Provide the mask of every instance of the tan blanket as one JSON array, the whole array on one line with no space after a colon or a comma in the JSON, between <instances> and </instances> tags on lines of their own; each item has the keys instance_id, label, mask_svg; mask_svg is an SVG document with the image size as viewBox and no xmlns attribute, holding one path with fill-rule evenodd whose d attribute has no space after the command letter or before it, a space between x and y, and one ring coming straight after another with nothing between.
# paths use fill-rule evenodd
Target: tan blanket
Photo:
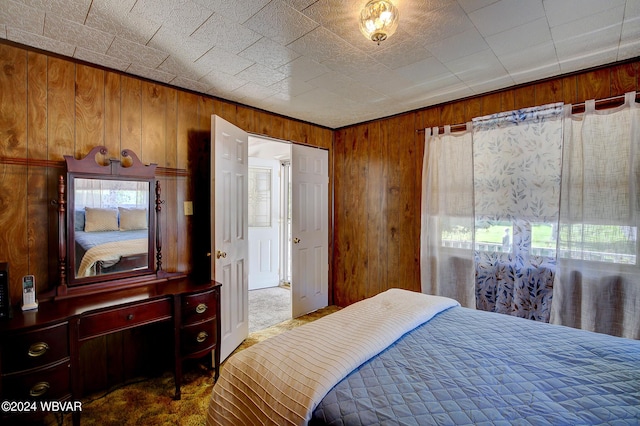
<instances>
[{"instance_id":1,"label":"tan blanket","mask_svg":"<svg viewBox=\"0 0 640 426\"><path fill-rule=\"evenodd\" d=\"M456 300L398 289L391 289L370 298L349 306L337 312L254 345L234 355L225 362L220 378L214 386L209 406L207 424L212 425L257 425L261 424L284 425L304 425L309 421L314 409L327 392L354 369L382 351L407 332L432 318L435 314L459 304Z\"/></svg>"},{"instance_id":2,"label":"tan blanket","mask_svg":"<svg viewBox=\"0 0 640 426\"><path fill-rule=\"evenodd\" d=\"M83 277L92 276L96 274L95 266L98 261L117 261L123 256L128 256L143 253L147 253L148 249L148 241L146 238L127 240L105 243L91 248L86 252L82 259L78 270L77 277Z\"/></svg>"}]
</instances>

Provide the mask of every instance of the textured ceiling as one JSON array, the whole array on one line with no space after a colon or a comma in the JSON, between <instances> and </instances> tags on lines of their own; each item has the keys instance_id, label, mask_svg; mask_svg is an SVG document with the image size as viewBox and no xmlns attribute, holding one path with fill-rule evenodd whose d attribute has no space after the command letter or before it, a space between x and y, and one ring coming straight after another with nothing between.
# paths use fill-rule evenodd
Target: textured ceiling
<instances>
[{"instance_id":1,"label":"textured ceiling","mask_svg":"<svg viewBox=\"0 0 640 426\"><path fill-rule=\"evenodd\" d=\"M0 38L214 96L332 128L336 128L561 74L636 57L640 54L640 0L392 0L401 13L398 32L379 45L365 39L358 30L358 15L366 0L0 0Z\"/></svg>"}]
</instances>

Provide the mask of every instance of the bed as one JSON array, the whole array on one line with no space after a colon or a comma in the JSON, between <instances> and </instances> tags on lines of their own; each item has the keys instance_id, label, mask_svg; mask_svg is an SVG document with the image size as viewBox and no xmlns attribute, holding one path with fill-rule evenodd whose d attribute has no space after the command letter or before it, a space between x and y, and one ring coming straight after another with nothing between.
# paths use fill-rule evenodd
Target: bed
<instances>
[{"instance_id":1,"label":"bed","mask_svg":"<svg viewBox=\"0 0 640 426\"><path fill-rule=\"evenodd\" d=\"M146 209L128 209L124 208L110 209L87 208L75 211L75 227L74 231L76 272L76 277L85 277L140 268L148 268L148 242L147 213Z\"/></svg>"},{"instance_id":2,"label":"bed","mask_svg":"<svg viewBox=\"0 0 640 426\"><path fill-rule=\"evenodd\" d=\"M139 268L146 268L148 264L148 230L135 230L133 231L108 231L87 233L76 231L75 237L76 245L76 256L78 267L77 277L84 277L98 275L102 273L114 272Z\"/></svg>"},{"instance_id":3,"label":"bed","mask_svg":"<svg viewBox=\"0 0 640 426\"><path fill-rule=\"evenodd\" d=\"M640 424L640 341L632 340L461 307L455 300L396 289L391 289L318 320L264 341L234 355L225 362L221 375L213 389L208 409L208 424L276 424L280 425L451 424Z\"/></svg>"}]
</instances>

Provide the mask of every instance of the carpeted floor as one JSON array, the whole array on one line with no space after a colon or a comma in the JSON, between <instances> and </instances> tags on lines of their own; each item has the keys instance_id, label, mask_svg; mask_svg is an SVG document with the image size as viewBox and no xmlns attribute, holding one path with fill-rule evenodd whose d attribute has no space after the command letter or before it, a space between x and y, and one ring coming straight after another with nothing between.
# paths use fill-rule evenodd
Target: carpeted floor
<instances>
[{"instance_id":1,"label":"carpeted floor","mask_svg":"<svg viewBox=\"0 0 640 426\"><path fill-rule=\"evenodd\" d=\"M182 400L173 401L174 387L173 375L169 372L158 378L143 379L138 382L128 384L110 392L92 395L82 400L82 425L165 425L200 426L205 424L206 410L213 385L212 372L196 362L186 362L184 366L184 378L182 388ZM235 353L263 340L314 320L338 310L337 306L329 306L296 319L290 319L258 332L251 333L245 341L236 349ZM58 419L51 415L45 419L45 425L58 425ZM71 415L65 415L60 424L71 425ZM220 368L224 369L224 362Z\"/></svg>"},{"instance_id":2,"label":"carpeted floor","mask_svg":"<svg viewBox=\"0 0 640 426\"><path fill-rule=\"evenodd\" d=\"M291 293L289 288L279 286L249 291L249 309L248 318L249 334L261 330L286 320L291 319Z\"/></svg>"}]
</instances>

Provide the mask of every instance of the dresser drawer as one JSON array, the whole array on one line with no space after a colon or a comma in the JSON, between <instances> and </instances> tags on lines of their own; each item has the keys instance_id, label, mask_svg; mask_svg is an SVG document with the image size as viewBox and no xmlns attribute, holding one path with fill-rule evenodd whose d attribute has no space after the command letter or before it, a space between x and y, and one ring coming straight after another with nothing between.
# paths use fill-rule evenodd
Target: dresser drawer
<instances>
[{"instance_id":1,"label":"dresser drawer","mask_svg":"<svg viewBox=\"0 0 640 426\"><path fill-rule=\"evenodd\" d=\"M217 305L216 296L216 290L211 290L206 292L184 296L182 298L182 324L191 324L197 322L206 320L211 318L215 318Z\"/></svg>"},{"instance_id":2,"label":"dresser drawer","mask_svg":"<svg viewBox=\"0 0 640 426\"><path fill-rule=\"evenodd\" d=\"M216 336L216 330L214 320L207 321L184 327L181 331L181 351L183 355L188 355L211 349L215 346L217 341Z\"/></svg>"},{"instance_id":3,"label":"dresser drawer","mask_svg":"<svg viewBox=\"0 0 640 426\"><path fill-rule=\"evenodd\" d=\"M172 308L170 299L163 299L128 305L91 313L81 317L79 323L79 338L82 340L142 325L149 323L172 319Z\"/></svg>"},{"instance_id":4,"label":"dresser drawer","mask_svg":"<svg viewBox=\"0 0 640 426\"><path fill-rule=\"evenodd\" d=\"M70 394L70 373L71 371L69 361L66 360L56 365L26 373L11 374L3 377L3 400L25 401L26 400L42 400L47 401L60 399Z\"/></svg>"},{"instance_id":5,"label":"dresser drawer","mask_svg":"<svg viewBox=\"0 0 640 426\"><path fill-rule=\"evenodd\" d=\"M69 356L68 331L68 327L67 322L30 332L23 333L7 336L6 340L2 343L2 368L3 374L11 373L29 369L41 367L58 361Z\"/></svg>"}]
</instances>

